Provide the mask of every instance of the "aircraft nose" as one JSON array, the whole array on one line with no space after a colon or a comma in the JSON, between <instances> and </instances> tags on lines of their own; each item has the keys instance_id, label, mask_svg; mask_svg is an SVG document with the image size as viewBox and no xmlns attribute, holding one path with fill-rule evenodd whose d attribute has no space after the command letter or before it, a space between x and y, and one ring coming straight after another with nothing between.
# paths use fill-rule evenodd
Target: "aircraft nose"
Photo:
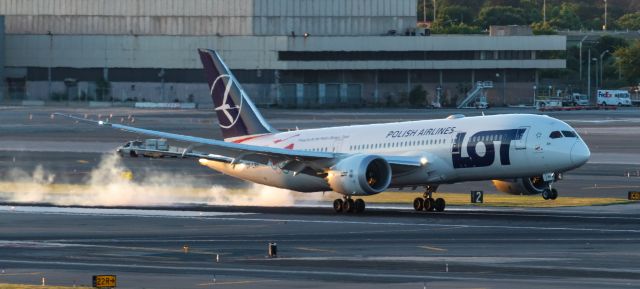
<instances>
[{"instance_id":1,"label":"aircraft nose","mask_svg":"<svg viewBox=\"0 0 640 289\"><path fill-rule=\"evenodd\" d=\"M579 166L584 164L589 160L590 156L590 151L586 144L581 141L579 141L573 145L571 152L571 162L575 165Z\"/></svg>"}]
</instances>

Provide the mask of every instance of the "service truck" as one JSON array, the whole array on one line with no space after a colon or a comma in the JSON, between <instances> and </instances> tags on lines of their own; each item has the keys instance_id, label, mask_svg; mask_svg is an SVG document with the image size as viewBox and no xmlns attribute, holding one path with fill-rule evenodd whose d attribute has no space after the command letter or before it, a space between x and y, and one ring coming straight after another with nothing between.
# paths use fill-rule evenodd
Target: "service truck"
<instances>
[{"instance_id":1,"label":"service truck","mask_svg":"<svg viewBox=\"0 0 640 289\"><path fill-rule=\"evenodd\" d=\"M155 158L167 156L166 152L167 153L172 152L168 144L167 143L166 139L147 139L143 141L138 140L130 141L126 143L122 146L117 149L117 153L121 155L121 156L128 155L132 157L136 157L140 155L147 157L153 157Z\"/></svg>"},{"instance_id":2,"label":"service truck","mask_svg":"<svg viewBox=\"0 0 640 289\"><path fill-rule=\"evenodd\" d=\"M597 104L604 106L630 106L632 105L629 92L625 90L597 90Z\"/></svg>"}]
</instances>

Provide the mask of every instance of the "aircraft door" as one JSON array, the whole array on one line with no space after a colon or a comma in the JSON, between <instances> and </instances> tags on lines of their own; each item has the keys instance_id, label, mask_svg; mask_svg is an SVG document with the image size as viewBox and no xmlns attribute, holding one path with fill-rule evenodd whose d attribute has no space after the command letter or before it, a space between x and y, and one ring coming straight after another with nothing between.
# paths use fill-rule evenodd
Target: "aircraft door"
<instances>
[{"instance_id":1,"label":"aircraft door","mask_svg":"<svg viewBox=\"0 0 640 289\"><path fill-rule=\"evenodd\" d=\"M519 127L516 133L515 138L515 149L518 150L525 150L526 148L527 138L529 130L530 132L530 127L526 126L522 126L524 127Z\"/></svg>"},{"instance_id":2,"label":"aircraft door","mask_svg":"<svg viewBox=\"0 0 640 289\"><path fill-rule=\"evenodd\" d=\"M336 140L332 143L332 151L333 153L337 153L341 152L341 148L343 143L343 138L340 138Z\"/></svg>"}]
</instances>

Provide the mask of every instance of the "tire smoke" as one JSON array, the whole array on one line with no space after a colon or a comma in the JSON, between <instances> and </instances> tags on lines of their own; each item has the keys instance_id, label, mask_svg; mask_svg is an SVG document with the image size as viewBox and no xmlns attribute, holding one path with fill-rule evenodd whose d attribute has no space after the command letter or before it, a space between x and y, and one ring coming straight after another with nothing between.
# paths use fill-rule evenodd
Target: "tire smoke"
<instances>
[{"instance_id":1,"label":"tire smoke","mask_svg":"<svg viewBox=\"0 0 640 289\"><path fill-rule=\"evenodd\" d=\"M55 173L47 171L39 164L32 173L17 169L13 169L6 173L0 183L0 199L5 202L28 203L48 203L56 205L109 206L153 206L166 205L197 204L239 206L291 206L295 204L297 199L311 200L297 192L254 184L245 189L229 189L222 186L215 186L206 188L190 186L197 181L193 178L186 174L162 173L145 174L144 179L131 179L127 169L122 163L120 157L114 153L103 156L98 166L90 172L87 179L81 184L69 184L57 183Z\"/></svg>"}]
</instances>

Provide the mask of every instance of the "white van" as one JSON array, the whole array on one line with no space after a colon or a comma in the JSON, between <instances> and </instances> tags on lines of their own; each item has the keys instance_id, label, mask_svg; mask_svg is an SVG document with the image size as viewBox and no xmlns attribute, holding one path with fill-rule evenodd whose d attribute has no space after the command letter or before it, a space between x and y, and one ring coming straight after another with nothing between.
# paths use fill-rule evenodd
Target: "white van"
<instances>
[{"instance_id":1,"label":"white van","mask_svg":"<svg viewBox=\"0 0 640 289\"><path fill-rule=\"evenodd\" d=\"M625 90L597 90L597 103L601 105L606 105L627 106L631 106L631 101L629 92Z\"/></svg>"}]
</instances>

